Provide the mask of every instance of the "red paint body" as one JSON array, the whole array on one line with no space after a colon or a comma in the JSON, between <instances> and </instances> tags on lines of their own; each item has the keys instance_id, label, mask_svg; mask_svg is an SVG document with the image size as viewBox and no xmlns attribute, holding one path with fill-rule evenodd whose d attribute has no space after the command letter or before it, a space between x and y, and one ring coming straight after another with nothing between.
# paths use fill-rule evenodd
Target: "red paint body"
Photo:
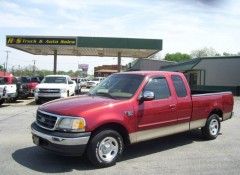
<instances>
[{"instance_id":1,"label":"red paint body","mask_svg":"<svg viewBox=\"0 0 240 175\"><path fill-rule=\"evenodd\" d=\"M128 132L128 134L144 131L186 123L190 123L192 121L197 121L203 119L207 119L213 110L218 110L222 116L227 113L231 113L233 109L233 96L231 92L225 93L208 94L192 96L189 86L185 77L182 73L170 72L163 72L158 71L154 72L128 72L122 74L140 74L145 76L144 80L132 98L127 100L119 100L95 96L80 96L63 99L44 104L38 109L51 113L67 116L76 116L83 117L86 121L86 132L92 132L103 125L110 123L114 123L122 125ZM149 79L158 76L162 76L166 78L171 93L171 97L165 99L140 102L138 99ZM181 77L187 89L187 96L182 98L178 98L170 75L177 75ZM125 111L132 111L134 116L128 116Z\"/></svg>"}]
</instances>

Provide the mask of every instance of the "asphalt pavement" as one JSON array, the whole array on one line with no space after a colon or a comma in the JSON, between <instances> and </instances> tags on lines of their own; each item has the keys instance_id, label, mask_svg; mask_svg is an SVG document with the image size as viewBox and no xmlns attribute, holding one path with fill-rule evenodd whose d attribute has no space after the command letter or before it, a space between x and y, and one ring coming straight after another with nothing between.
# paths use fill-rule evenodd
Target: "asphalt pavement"
<instances>
[{"instance_id":1,"label":"asphalt pavement","mask_svg":"<svg viewBox=\"0 0 240 175\"><path fill-rule=\"evenodd\" d=\"M94 174L98 175L103 174L131 175L162 174L177 174L192 175L201 174L240 175L240 129L239 125L240 121L240 99L238 96L235 100L234 112L235 113L233 118L222 123L221 132L216 140L208 141L203 140L199 130L195 130L140 143L132 145L126 148L120 161L114 166L107 168L97 169L82 157L70 157L58 156L48 152L34 145L32 142L30 127L31 123L35 120L35 112L39 105L35 105L34 99L30 98L21 102L10 104L3 104L0 108L0 174L6 175L31 174L88 174Z\"/></svg>"}]
</instances>

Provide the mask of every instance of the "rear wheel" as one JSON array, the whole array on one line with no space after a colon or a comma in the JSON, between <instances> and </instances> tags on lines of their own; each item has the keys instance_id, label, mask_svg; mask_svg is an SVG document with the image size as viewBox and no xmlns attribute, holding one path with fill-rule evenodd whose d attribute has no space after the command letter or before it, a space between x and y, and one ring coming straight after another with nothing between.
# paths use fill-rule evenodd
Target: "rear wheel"
<instances>
[{"instance_id":1,"label":"rear wheel","mask_svg":"<svg viewBox=\"0 0 240 175\"><path fill-rule=\"evenodd\" d=\"M87 156L90 162L97 166L98 167L107 167L116 164L116 162L121 156L124 148L122 136L117 132L113 130L104 130L95 134L92 138L88 146L87 151Z\"/></svg>"},{"instance_id":2,"label":"rear wheel","mask_svg":"<svg viewBox=\"0 0 240 175\"><path fill-rule=\"evenodd\" d=\"M220 117L216 114L212 114L208 119L205 125L201 130L202 130L202 134L205 139L210 140L216 139L219 133L221 124L219 118Z\"/></svg>"},{"instance_id":3,"label":"rear wheel","mask_svg":"<svg viewBox=\"0 0 240 175\"><path fill-rule=\"evenodd\" d=\"M0 101L0 105L2 105L5 101L5 99L1 99Z\"/></svg>"},{"instance_id":4,"label":"rear wheel","mask_svg":"<svg viewBox=\"0 0 240 175\"><path fill-rule=\"evenodd\" d=\"M40 103L41 105L41 100L37 99L35 99L35 103L39 105Z\"/></svg>"}]
</instances>

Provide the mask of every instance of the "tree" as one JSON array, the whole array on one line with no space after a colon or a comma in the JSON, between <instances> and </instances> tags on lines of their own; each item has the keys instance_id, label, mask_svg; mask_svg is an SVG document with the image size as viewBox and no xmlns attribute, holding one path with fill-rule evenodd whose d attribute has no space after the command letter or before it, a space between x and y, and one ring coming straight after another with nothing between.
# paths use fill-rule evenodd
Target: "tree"
<instances>
[{"instance_id":1,"label":"tree","mask_svg":"<svg viewBox=\"0 0 240 175\"><path fill-rule=\"evenodd\" d=\"M4 71L2 70L4 69L2 65L0 65L0 71Z\"/></svg>"},{"instance_id":2,"label":"tree","mask_svg":"<svg viewBox=\"0 0 240 175\"><path fill-rule=\"evenodd\" d=\"M205 47L201 49L194 50L191 52L191 56L194 58L202 57L215 56L222 56L218 53L217 53L215 49L211 47L209 48Z\"/></svg>"},{"instance_id":3,"label":"tree","mask_svg":"<svg viewBox=\"0 0 240 175\"><path fill-rule=\"evenodd\" d=\"M236 54L229 53L227 52L223 52L223 56L240 56L240 52L239 52Z\"/></svg>"},{"instance_id":4,"label":"tree","mask_svg":"<svg viewBox=\"0 0 240 175\"><path fill-rule=\"evenodd\" d=\"M170 61L174 61L179 62L191 59L191 56L187 54L183 54L179 52L175 53L172 54L168 53L165 55L164 61L165 60Z\"/></svg>"}]
</instances>

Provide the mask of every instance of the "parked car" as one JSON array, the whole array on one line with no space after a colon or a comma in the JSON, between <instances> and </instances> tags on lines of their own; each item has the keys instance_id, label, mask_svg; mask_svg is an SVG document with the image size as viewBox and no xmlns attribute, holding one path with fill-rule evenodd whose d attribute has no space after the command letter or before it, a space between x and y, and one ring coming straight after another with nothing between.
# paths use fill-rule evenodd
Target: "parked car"
<instances>
[{"instance_id":1,"label":"parked car","mask_svg":"<svg viewBox=\"0 0 240 175\"><path fill-rule=\"evenodd\" d=\"M37 85L35 91L34 95L36 104L41 104L43 100L44 101L47 101L59 98L65 98L75 94L76 83L75 82L71 80L70 76L66 75L47 75L49 76L45 76L41 83Z\"/></svg>"},{"instance_id":2,"label":"parked car","mask_svg":"<svg viewBox=\"0 0 240 175\"><path fill-rule=\"evenodd\" d=\"M34 96L35 89L38 84L42 81L44 77L40 76L31 76L33 77L29 77L28 80L28 85L31 92L31 95Z\"/></svg>"},{"instance_id":3,"label":"parked car","mask_svg":"<svg viewBox=\"0 0 240 175\"><path fill-rule=\"evenodd\" d=\"M16 84L17 86L18 98L28 98L30 96L31 92L31 91L28 84L28 77L16 77L17 81Z\"/></svg>"},{"instance_id":4,"label":"parked car","mask_svg":"<svg viewBox=\"0 0 240 175\"><path fill-rule=\"evenodd\" d=\"M149 72L140 71L138 72L131 72L112 74L90 91L88 95L72 97L64 100L54 101L50 103L44 104L37 109L36 120L31 126L32 137L35 144L43 148L58 154L77 156L85 153L89 160L95 165L99 167L107 167L115 164L122 154L126 145L148 140L164 136L201 128L202 136L207 140L216 139L220 132L221 122L231 118L234 104L233 96L231 92L219 92L217 93L197 91L191 91L186 79L182 73L172 72L151 71Z\"/></svg>"},{"instance_id":5,"label":"parked car","mask_svg":"<svg viewBox=\"0 0 240 175\"><path fill-rule=\"evenodd\" d=\"M16 86L17 82L17 78L12 76L2 76L4 77L0 77L0 104L4 103L6 101L16 101L18 97L17 84Z\"/></svg>"},{"instance_id":6,"label":"parked car","mask_svg":"<svg viewBox=\"0 0 240 175\"><path fill-rule=\"evenodd\" d=\"M70 79L76 83L76 84L75 88L76 86L75 90L75 94L80 94L81 93L81 89L82 87L80 82L80 78L72 78Z\"/></svg>"},{"instance_id":7,"label":"parked car","mask_svg":"<svg viewBox=\"0 0 240 175\"><path fill-rule=\"evenodd\" d=\"M80 78L80 82L82 87L86 87L87 86L87 82L90 80L87 78Z\"/></svg>"},{"instance_id":8,"label":"parked car","mask_svg":"<svg viewBox=\"0 0 240 175\"><path fill-rule=\"evenodd\" d=\"M94 77L91 81L87 81L87 83L86 87L89 88L93 87L97 85L103 80L106 78L104 77Z\"/></svg>"}]
</instances>

